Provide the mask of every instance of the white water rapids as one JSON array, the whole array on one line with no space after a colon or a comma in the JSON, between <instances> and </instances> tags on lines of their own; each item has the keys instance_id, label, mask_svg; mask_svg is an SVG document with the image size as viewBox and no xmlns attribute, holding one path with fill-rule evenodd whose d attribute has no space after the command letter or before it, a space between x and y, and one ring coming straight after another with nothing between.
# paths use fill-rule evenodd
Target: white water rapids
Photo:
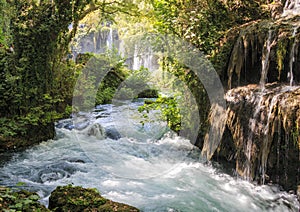
<instances>
[{"instance_id":1,"label":"white water rapids","mask_svg":"<svg viewBox=\"0 0 300 212\"><path fill-rule=\"evenodd\" d=\"M199 157L200 151L192 145L188 141L169 132L164 122L146 122L143 126L140 122L143 116L137 112L137 107L142 103L131 103L126 105L116 106L109 105L101 106L92 113L81 116L81 121L74 126L67 120L60 122L57 129L58 138L42 143L23 152L14 154L10 160L1 163L0 172L0 185L10 186L14 187L19 182L26 182L25 188L35 191L42 197L42 202L47 205L47 199L54 188L59 185L71 184L97 188L102 195L115 201L123 202L134 206L144 211L222 211L299 211L299 205L294 196L280 191L276 186L257 186L250 183L225 174L215 166L205 164ZM101 124L106 130L106 134L111 138L102 138L101 127L95 123ZM78 128L71 130L66 128ZM93 131L89 130L93 127Z\"/></svg>"}]
</instances>

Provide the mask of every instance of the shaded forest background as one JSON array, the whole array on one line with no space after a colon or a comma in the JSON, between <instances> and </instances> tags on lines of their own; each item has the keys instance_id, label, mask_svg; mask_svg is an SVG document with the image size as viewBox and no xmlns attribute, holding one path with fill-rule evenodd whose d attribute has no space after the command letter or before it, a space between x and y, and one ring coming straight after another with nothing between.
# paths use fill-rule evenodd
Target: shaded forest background
<instances>
[{"instance_id":1,"label":"shaded forest background","mask_svg":"<svg viewBox=\"0 0 300 212\"><path fill-rule=\"evenodd\" d=\"M223 77L223 69L227 61L233 41L226 39L231 36L236 36L236 32L243 24L260 19L270 19L274 14L274 5L281 5L285 2L272 1L236 0L190 0L186 1L176 0L133 1L125 0L96 1L90 0L72 0L38 1L16 0L9 1L1 0L0 5L0 124L0 149L8 149L27 146L40 141L53 138L55 134L54 125L55 121L64 117L68 117L72 111L71 107L74 85L82 69L82 63L66 59L70 51L70 44L77 32L79 22L92 12L97 14L99 21L122 21L129 35L137 33L136 24L140 22L147 23L148 30L164 34L172 34L181 38L192 44L205 54L214 65L221 78ZM182 79L189 87L201 108L207 108L199 112L203 121L199 134L199 140L203 139L209 105L205 91L202 85L191 73L187 74L184 67L165 57L163 65L171 72ZM122 73L122 64L114 64L117 73ZM125 79L125 73L119 80ZM69 28L72 22L73 28Z\"/></svg>"}]
</instances>

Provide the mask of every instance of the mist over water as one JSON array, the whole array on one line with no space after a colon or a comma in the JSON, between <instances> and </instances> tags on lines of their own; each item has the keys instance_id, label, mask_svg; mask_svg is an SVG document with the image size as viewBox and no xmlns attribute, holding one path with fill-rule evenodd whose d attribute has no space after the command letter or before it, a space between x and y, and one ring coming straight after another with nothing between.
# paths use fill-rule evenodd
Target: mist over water
<instances>
[{"instance_id":1,"label":"mist over water","mask_svg":"<svg viewBox=\"0 0 300 212\"><path fill-rule=\"evenodd\" d=\"M53 189L59 185L71 184L97 188L102 195L115 201L123 202L139 208L143 211L290 211L299 211L299 204L294 196L281 191L276 186L258 186L223 173L220 169L206 163L199 158L201 152L187 140L178 136L169 130L166 123L158 120L149 122L145 122L144 118L137 111L138 106L143 102L128 103L117 106L109 105L100 106L90 113L81 113L76 120L63 120L57 124L57 139L44 142L25 151L13 155L11 159L0 166L0 185L15 187L18 182L26 183L24 188L35 191L42 197L42 202L47 205L47 199ZM158 112L150 114L151 119L157 118Z\"/></svg>"}]
</instances>

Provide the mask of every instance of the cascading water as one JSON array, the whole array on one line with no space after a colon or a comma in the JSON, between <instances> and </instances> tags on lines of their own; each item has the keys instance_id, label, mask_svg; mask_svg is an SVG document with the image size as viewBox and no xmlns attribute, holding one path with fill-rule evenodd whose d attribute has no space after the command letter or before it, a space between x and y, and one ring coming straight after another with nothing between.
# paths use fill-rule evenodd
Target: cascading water
<instances>
[{"instance_id":1,"label":"cascading water","mask_svg":"<svg viewBox=\"0 0 300 212\"><path fill-rule=\"evenodd\" d=\"M265 84L267 80L267 76L269 68L269 64L270 60L269 61L271 49L275 42L275 39L272 43L272 30L269 30L268 35L268 37L266 41L263 49L262 60L261 76L260 81L260 85L262 89L263 90L264 90Z\"/></svg>"},{"instance_id":2,"label":"cascading water","mask_svg":"<svg viewBox=\"0 0 300 212\"><path fill-rule=\"evenodd\" d=\"M122 39L119 34L118 30L114 28L114 26L108 23L101 28L91 32L88 32L89 26L84 25L80 28L81 34L76 36L75 42L72 47L74 56L80 53L94 53L98 54L115 49L122 57L126 59L126 62L125 62L129 69L133 70L137 70L143 67L153 71L158 68L158 59L154 55L152 50L148 43L146 44L139 41L143 38L136 38L133 44L131 39Z\"/></svg>"},{"instance_id":3,"label":"cascading water","mask_svg":"<svg viewBox=\"0 0 300 212\"><path fill-rule=\"evenodd\" d=\"M150 71L152 72L158 69L158 63L157 59L154 58L154 55L152 50L150 46L146 46L139 42L136 42L134 46L134 48L132 56L128 56L128 53L123 53L124 56L127 57L131 58L132 64L128 63L129 66L127 66L133 70L137 70L141 68L142 67L146 68Z\"/></svg>"},{"instance_id":4,"label":"cascading water","mask_svg":"<svg viewBox=\"0 0 300 212\"><path fill-rule=\"evenodd\" d=\"M292 86L294 84L294 80L293 67L295 60L295 48L298 43L298 41L295 37L296 34L299 27L300 26L295 26L293 30L292 38L294 38L294 43L293 41L292 47L290 52L289 65L289 69L291 70L289 70L287 78L288 78L290 82L290 86Z\"/></svg>"},{"instance_id":5,"label":"cascading water","mask_svg":"<svg viewBox=\"0 0 300 212\"><path fill-rule=\"evenodd\" d=\"M47 203L47 197L57 185L72 184L98 188L103 195L113 200L130 204L139 208L144 211L297 211L300 207L294 196L283 192L279 192L278 188L266 186L256 186L248 182L236 179L199 160L200 151L187 140L179 137L168 130L166 123L162 122L140 123L143 119L142 115L137 112L137 108L142 102L128 103L120 106L108 105L99 106L91 113L80 113L80 122L75 125L69 120L63 120L57 124L57 139L52 141L44 142L23 152L16 154L0 168L0 185L15 186L17 182L24 182L27 189L37 191L42 198L42 202ZM150 117L154 119L158 115L155 111Z\"/></svg>"},{"instance_id":6,"label":"cascading water","mask_svg":"<svg viewBox=\"0 0 300 212\"><path fill-rule=\"evenodd\" d=\"M133 62L132 69L134 70L138 70L141 66L142 65L142 61L141 57L140 50L137 44L135 45L134 46Z\"/></svg>"},{"instance_id":7,"label":"cascading water","mask_svg":"<svg viewBox=\"0 0 300 212\"><path fill-rule=\"evenodd\" d=\"M300 1L298 0L287 0L285 4L283 13L282 15L283 17L288 16L292 16L299 15L300 13Z\"/></svg>"},{"instance_id":8,"label":"cascading water","mask_svg":"<svg viewBox=\"0 0 300 212\"><path fill-rule=\"evenodd\" d=\"M297 152L298 147L297 140L297 131L295 125L299 121L298 108L300 101L300 86L294 86L280 85L277 83L267 84L263 92L259 85L250 85L229 90L225 97L229 106L229 116L227 120L227 124L236 143L237 170L239 174L247 179L251 180L255 179L260 180L263 185L268 177L268 183L270 180L268 175L272 174L274 180L287 183L284 177L280 178L278 173L283 171L287 173L287 167L290 166L290 177L297 177L297 171L299 167ZM270 167L276 167L276 170L271 170ZM290 187L295 185L289 184ZM248 122L248 126L244 124ZM297 150L289 150L293 148Z\"/></svg>"},{"instance_id":9,"label":"cascading water","mask_svg":"<svg viewBox=\"0 0 300 212\"><path fill-rule=\"evenodd\" d=\"M265 92L265 85L267 80L267 76L269 68L269 62L271 49L274 44L275 40L272 41L272 30L269 30L267 39L265 42L263 49L261 65L261 75L259 85L260 83L261 92L259 92L257 96L253 96L250 101L252 101L252 102L255 106L254 112L252 116L249 120L249 124L248 130L249 128L248 136L245 147L246 162L243 176L248 180L254 179L253 178L253 171L251 171L252 165L251 159L253 152L252 154L253 144L253 136L257 128L260 124L258 121L258 116L259 116L262 109L262 106L263 96ZM230 91L228 96L227 94L227 98L233 94Z\"/></svg>"},{"instance_id":10,"label":"cascading water","mask_svg":"<svg viewBox=\"0 0 300 212\"><path fill-rule=\"evenodd\" d=\"M110 51L113 47L113 30L111 26L109 29L108 39L107 37L106 44L107 47Z\"/></svg>"},{"instance_id":11,"label":"cascading water","mask_svg":"<svg viewBox=\"0 0 300 212\"><path fill-rule=\"evenodd\" d=\"M218 152L235 163L237 173L249 180L256 180L262 183L275 182L281 184L287 189L295 190L299 182L299 150L298 145L299 141L299 117L298 106L300 102L299 95L299 74L297 70L299 65L298 58L299 30L298 17L290 17L280 18L275 21L262 21L248 25L241 29L233 47L227 69L228 83L228 90L225 97L229 106L226 124L229 138L224 138L228 144L224 144ZM299 5L299 1L287 1L285 11L297 12ZM222 156L216 153L217 157Z\"/></svg>"}]
</instances>

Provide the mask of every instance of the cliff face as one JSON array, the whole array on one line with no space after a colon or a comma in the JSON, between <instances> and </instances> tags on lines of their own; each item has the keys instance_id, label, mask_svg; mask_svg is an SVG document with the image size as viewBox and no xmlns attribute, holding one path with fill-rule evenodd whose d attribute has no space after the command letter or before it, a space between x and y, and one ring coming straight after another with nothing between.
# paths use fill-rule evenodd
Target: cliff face
<instances>
[{"instance_id":1,"label":"cliff face","mask_svg":"<svg viewBox=\"0 0 300 212\"><path fill-rule=\"evenodd\" d=\"M256 180L262 183L278 183L286 189L296 190L300 182L300 70L300 16L287 16L274 20L264 20L248 24L241 28L232 48L231 53L223 73L225 86L227 90L225 97L227 104L227 108L225 116L225 130L219 146L213 157L220 161L226 161L234 164L237 174L249 180ZM212 114L209 119L213 119Z\"/></svg>"},{"instance_id":2,"label":"cliff face","mask_svg":"<svg viewBox=\"0 0 300 212\"><path fill-rule=\"evenodd\" d=\"M226 75L227 87L228 89L249 84L270 83L274 82L289 83L293 85L300 81L300 72L297 71L300 67L299 49L300 29L299 21L300 17L296 17L292 19L282 19L274 21L268 20L252 23L241 30L232 49L232 51L228 62Z\"/></svg>"},{"instance_id":3,"label":"cliff face","mask_svg":"<svg viewBox=\"0 0 300 212\"><path fill-rule=\"evenodd\" d=\"M277 183L288 189L295 189L299 181L299 160L300 138L299 134L300 116L300 87L281 85L277 83L267 84L263 92L259 85L251 85L235 88L228 91L226 95L226 99L228 104L226 124L226 129L220 145L215 155L218 159L230 161L235 163L237 173L247 179L252 180L257 180L263 183L272 182Z\"/></svg>"}]
</instances>

